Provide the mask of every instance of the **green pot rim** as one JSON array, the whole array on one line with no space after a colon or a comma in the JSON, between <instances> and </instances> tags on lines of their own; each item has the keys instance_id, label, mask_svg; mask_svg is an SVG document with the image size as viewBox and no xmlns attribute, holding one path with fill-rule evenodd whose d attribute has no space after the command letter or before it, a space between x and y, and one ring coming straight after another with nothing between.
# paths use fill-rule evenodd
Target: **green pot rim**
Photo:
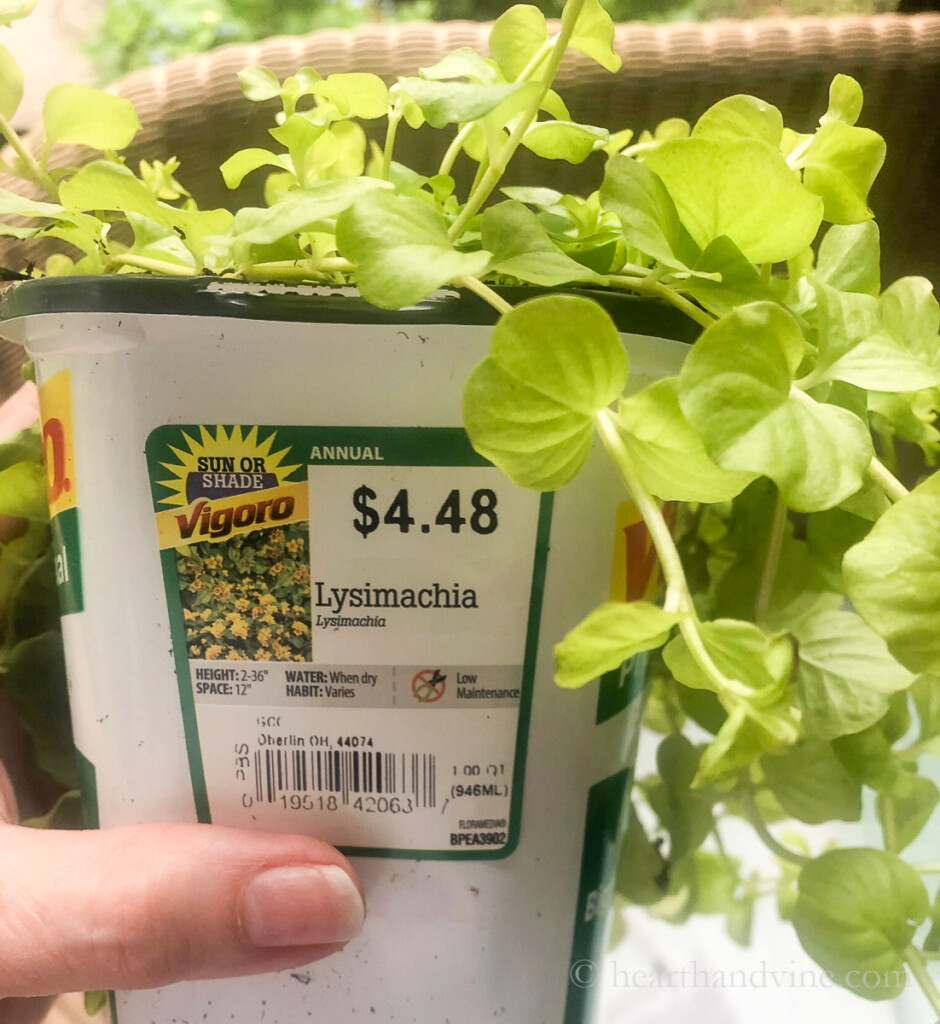
<instances>
[{"instance_id":1,"label":"green pot rim","mask_svg":"<svg viewBox=\"0 0 940 1024\"><path fill-rule=\"evenodd\" d=\"M345 288L326 289L318 285L252 284L208 276L180 278L133 274L53 277L21 282L7 288L0 297L0 322L37 315L77 313L114 313L201 316L289 322L364 324L447 324L490 325L497 320L492 307L470 291L445 289L414 305L395 310L380 309ZM701 332L701 328L675 308L657 300L602 289L572 288L549 289L532 286L494 287L499 294L514 304L536 295L557 292L582 294L598 301L608 311L620 332L661 337L691 344Z\"/></svg>"}]
</instances>

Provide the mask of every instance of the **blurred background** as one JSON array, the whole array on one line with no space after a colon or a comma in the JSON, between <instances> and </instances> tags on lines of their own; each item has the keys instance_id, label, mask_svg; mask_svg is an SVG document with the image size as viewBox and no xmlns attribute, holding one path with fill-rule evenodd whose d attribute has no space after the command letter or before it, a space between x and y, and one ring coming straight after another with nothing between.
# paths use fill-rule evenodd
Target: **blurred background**
<instances>
[{"instance_id":1,"label":"blurred background","mask_svg":"<svg viewBox=\"0 0 940 1024\"><path fill-rule=\"evenodd\" d=\"M39 81L52 85L58 80L79 80L103 85L135 70L235 42L254 42L273 35L297 35L324 28L351 28L370 23L398 23L411 21L492 20L512 4L506 0L40 0L36 14L12 29L12 50L23 58L33 90L19 115L24 126L37 114L43 97L36 92ZM927 0L678 0L603 0L602 4L617 22L636 21L659 23L782 16L833 16L849 14L910 13L940 9L940 3ZM537 4L549 17L558 16L564 0L542 0Z\"/></svg>"}]
</instances>

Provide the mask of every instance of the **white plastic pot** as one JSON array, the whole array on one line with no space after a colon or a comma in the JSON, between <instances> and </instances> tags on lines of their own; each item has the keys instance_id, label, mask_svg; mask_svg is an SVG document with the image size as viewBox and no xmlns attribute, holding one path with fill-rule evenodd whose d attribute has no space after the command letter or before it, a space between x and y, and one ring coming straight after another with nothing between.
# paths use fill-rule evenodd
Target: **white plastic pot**
<instances>
[{"instance_id":1,"label":"white plastic pot","mask_svg":"<svg viewBox=\"0 0 940 1024\"><path fill-rule=\"evenodd\" d=\"M369 909L365 932L341 953L305 970L233 981L200 982L115 995L118 1023L360 1021L477 1024L495 1018L518 1024L578 1024L592 1019L592 989L571 965L597 958L605 938L616 850L642 706L643 659L580 691L562 691L552 681L552 645L600 599L644 592L651 571L648 542L602 453L595 452L576 482L552 496L518 490L473 452L461 427L461 391L469 372L487 351L492 312L475 298L446 292L410 309L390 313L327 289L118 277L44 280L15 287L5 297L3 332L37 360L73 717L91 823L103 827L142 821L198 821L317 835L350 855L365 885ZM685 322L668 308L610 295L604 300L624 333L634 387L678 369Z\"/></svg>"}]
</instances>

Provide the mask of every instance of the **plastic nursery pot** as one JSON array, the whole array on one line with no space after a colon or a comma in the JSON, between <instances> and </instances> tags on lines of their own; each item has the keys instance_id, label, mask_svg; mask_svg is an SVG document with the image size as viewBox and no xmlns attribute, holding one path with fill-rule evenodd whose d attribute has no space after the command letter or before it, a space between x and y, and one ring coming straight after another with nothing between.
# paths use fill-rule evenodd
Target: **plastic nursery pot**
<instances>
[{"instance_id":1,"label":"plastic nursery pot","mask_svg":"<svg viewBox=\"0 0 940 1024\"><path fill-rule=\"evenodd\" d=\"M519 490L473 451L461 426L461 393L470 370L487 352L492 311L475 297L448 291L397 313L371 308L353 290L122 277L44 279L5 292L2 331L36 359L74 726L91 824L106 826L145 820L198 821L317 835L351 855L369 896L365 933L342 953L304 971L115 994L117 1023L345 1021L367 1019L478 1024L497 1015L516 1024L590 1021L592 989L571 965L599 958L605 936L618 835L639 724L642 659L579 691L562 691L552 681L552 645L606 594L639 596L650 583L652 560L647 537L605 458L597 451L575 483L553 495ZM602 298L624 333L635 387L677 369L691 334L682 315L651 302L609 295ZM518 302L533 290L509 289L506 297Z\"/></svg>"}]
</instances>

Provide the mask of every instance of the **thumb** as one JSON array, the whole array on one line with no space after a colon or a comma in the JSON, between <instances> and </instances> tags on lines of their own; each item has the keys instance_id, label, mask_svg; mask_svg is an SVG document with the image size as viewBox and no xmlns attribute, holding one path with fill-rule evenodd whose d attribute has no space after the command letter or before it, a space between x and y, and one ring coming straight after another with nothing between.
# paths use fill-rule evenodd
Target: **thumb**
<instances>
[{"instance_id":1,"label":"thumb","mask_svg":"<svg viewBox=\"0 0 940 1024\"><path fill-rule=\"evenodd\" d=\"M141 825L86 832L46 832L0 823L0 997L38 995L78 990L147 988L184 980L246 975L296 967L335 952L361 931L365 911L360 887L348 862L331 846L312 838L228 829L216 826L167 824Z\"/></svg>"}]
</instances>

